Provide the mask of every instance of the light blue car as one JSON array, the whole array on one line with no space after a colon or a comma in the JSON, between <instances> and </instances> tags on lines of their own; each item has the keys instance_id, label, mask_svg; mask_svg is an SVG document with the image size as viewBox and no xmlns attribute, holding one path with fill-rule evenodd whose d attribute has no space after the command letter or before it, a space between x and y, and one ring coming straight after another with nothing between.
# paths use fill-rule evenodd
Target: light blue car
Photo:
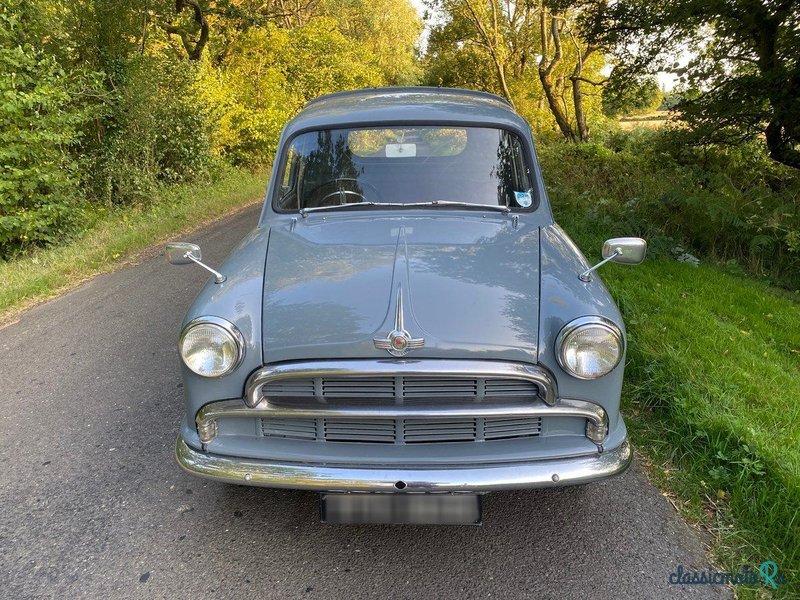
<instances>
[{"instance_id":1,"label":"light blue car","mask_svg":"<svg viewBox=\"0 0 800 600\"><path fill-rule=\"evenodd\" d=\"M203 264L199 247L184 242L167 245L171 263L198 263L213 274L188 311L179 338L187 410L177 442L177 461L190 473L230 483L321 491L323 520L336 523L365 522L479 523L482 492L586 483L618 474L628 467L632 454L619 408L626 338L619 311L594 269L553 219L528 125L502 98L482 92L435 88L379 88L332 94L313 100L284 128L259 223L217 270ZM639 238L617 238L605 243L602 261L634 264L643 261L647 244Z\"/></svg>"}]
</instances>

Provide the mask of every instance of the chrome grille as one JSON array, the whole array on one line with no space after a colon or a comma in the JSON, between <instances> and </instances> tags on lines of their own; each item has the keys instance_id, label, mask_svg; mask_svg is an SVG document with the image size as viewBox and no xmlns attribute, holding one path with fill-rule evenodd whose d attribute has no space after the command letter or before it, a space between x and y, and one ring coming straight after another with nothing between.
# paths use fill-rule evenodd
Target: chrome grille
<instances>
[{"instance_id":1,"label":"chrome grille","mask_svg":"<svg viewBox=\"0 0 800 600\"><path fill-rule=\"evenodd\" d=\"M359 420L336 418L305 418L287 419L270 417L261 419L261 432L263 436L312 441L402 444L491 441L496 440L535 437L541 434L541 417L507 417L440 419L379 419Z\"/></svg>"},{"instance_id":2,"label":"chrome grille","mask_svg":"<svg viewBox=\"0 0 800 600\"><path fill-rule=\"evenodd\" d=\"M504 439L534 435L538 435L541 431L541 417L528 418L511 417L507 418L500 418L484 419L484 438L488 440L495 439Z\"/></svg>"},{"instance_id":3,"label":"chrome grille","mask_svg":"<svg viewBox=\"0 0 800 600\"><path fill-rule=\"evenodd\" d=\"M316 440L317 436L316 425L315 419L291 418L263 418L261 421L262 434L265 436L293 439Z\"/></svg>"},{"instance_id":4,"label":"chrome grille","mask_svg":"<svg viewBox=\"0 0 800 600\"><path fill-rule=\"evenodd\" d=\"M321 386L321 394L323 398L384 398L393 399L395 395L395 382L393 378L357 379L319 378ZM311 383L312 397L316 395L313 393L314 385L314 380L299 380ZM270 394L272 384L268 384L266 394ZM308 383L303 387L308 388Z\"/></svg>"},{"instance_id":5,"label":"chrome grille","mask_svg":"<svg viewBox=\"0 0 800 600\"><path fill-rule=\"evenodd\" d=\"M268 398L284 398L315 399L321 401L332 399L436 400L449 399L457 400L478 401L511 398L538 398L541 392L535 382L518 379L492 379L488 378L392 376L388 375L368 378L342 377L327 377L296 379L282 379L267 383L262 388L262 394Z\"/></svg>"},{"instance_id":6,"label":"chrome grille","mask_svg":"<svg viewBox=\"0 0 800 600\"><path fill-rule=\"evenodd\" d=\"M480 392L480 379L463 379L405 377L402 381L403 398L466 398L470 399L477 398Z\"/></svg>"},{"instance_id":7,"label":"chrome grille","mask_svg":"<svg viewBox=\"0 0 800 600\"><path fill-rule=\"evenodd\" d=\"M538 392L537 386L531 382L519 380L507 379L485 379L485 394L488 396L513 397L522 397L529 396Z\"/></svg>"},{"instance_id":8,"label":"chrome grille","mask_svg":"<svg viewBox=\"0 0 800 600\"><path fill-rule=\"evenodd\" d=\"M375 419L367 421L362 421L338 419L322 419L324 425L323 438L326 441L377 443L394 443L396 438L396 421L392 419Z\"/></svg>"},{"instance_id":9,"label":"chrome grille","mask_svg":"<svg viewBox=\"0 0 800 600\"><path fill-rule=\"evenodd\" d=\"M417 419L404 421L403 437L404 443L424 443L447 442L474 441L477 437L477 419L458 419L446 421Z\"/></svg>"}]
</instances>

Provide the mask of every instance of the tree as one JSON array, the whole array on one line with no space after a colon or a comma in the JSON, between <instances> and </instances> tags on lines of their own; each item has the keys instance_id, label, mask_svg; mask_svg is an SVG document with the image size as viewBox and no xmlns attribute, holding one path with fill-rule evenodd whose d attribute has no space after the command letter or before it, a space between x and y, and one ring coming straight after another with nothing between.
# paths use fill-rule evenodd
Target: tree
<instances>
[{"instance_id":1,"label":"tree","mask_svg":"<svg viewBox=\"0 0 800 600\"><path fill-rule=\"evenodd\" d=\"M420 72L415 47L423 28L422 21L409 0L323 0L320 5L323 15L335 19L341 33L358 44L365 53L373 56L376 65L383 74L386 83L393 85L413 85L418 83Z\"/></svg>"},{"instance_id":2,"label":"tree","mask_svg":"<svg viewBox=\"0 0 800 600\"><path fill-rule=\"evenodd\" d=\"M263 166L272 159L282 127L308 100L322 94L339 90L379 85L384 83L374 57L338 31L332 18L312 18L307 24L287 30L273 25L252 28L237 38L224 60L217 66L205 61L200 93L214 123L212 138L214 151L236 165Z\"/></svg>"},{"instance_id":3,"label":"tree","mask_svg":"<svg viewBox=\"0 0 800 600\"><path fill-rule=\"evenodd\" d=\"M608 5L598 2L584 15L584 34L592 42L614 47L619 61L618 77L624 77L645 71L671 70L681 75L686 88L695 92L686 96L676 107L698 141L704 143L736 144L748 139L763 138L773 160L800 169L800 8L797 0L620 0ZM679 50L688 48L694 55L684 68L669 62Z\"/></svg>"},{"instance_id":4,"label":"tree","mask_svg":"<svg viewBox=\"0 0 800 600\"><path fill-rule=\"evenodd\" d=\"M663 103L664 95L657 79L651 75L640 78L632 78L624 80L617 78L611 78L603 90L603 113L610 117L624 116L644 113L656 110Z\"/></svg>"},{"instance_id":5,"label":"tree","mask_svg":"<svg viewBox=\"0 0 800 600\"><path fill-rule=\"evenodd\" d=\"M0 8L0 158L0 257L7 258L33 244L49 244L75 230L81 219L81 200L77 189L81 182L80 159L74 151L80 144L85 125L97 112L91 99L97 95L99 86L91 73L68 73L36 43L32 34L37 28L26 29L27 2L13 1Z\"/></svg>"},{"instance_id":6,"label":"tree","mask_svg":"<svg viewBox=\"0 0 800 600\"><path fill-rule=\"evenodd\" d=\"M512 2L497 0L431 0L428 7L444 17L444 23L433 27L428 50L428 82L448 83L459 76L446 73L440 63L461 63L471 78L482 78L475 86L502 94L522 113L528 112L523 106L533 98L539 107L545 101L550 114L562 136L571 141L587 141L589 137L588 115L593 109L587 110L587 96L598 97L596 92L585 92L588 84L593 90L603 85L604 79L598 74L603 62L600 44L587 44L580 35L576 18L582 9L579 3L534 1ZM481 56L486 65L480 66Z\"/></svg>"}]
</instances>

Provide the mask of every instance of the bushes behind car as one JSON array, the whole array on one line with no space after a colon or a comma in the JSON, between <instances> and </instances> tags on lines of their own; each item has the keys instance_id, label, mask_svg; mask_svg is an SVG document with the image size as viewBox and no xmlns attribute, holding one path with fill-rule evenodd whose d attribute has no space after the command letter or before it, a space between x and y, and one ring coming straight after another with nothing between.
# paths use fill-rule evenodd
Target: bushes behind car
<instances>
[{"instance_id":1,"label":"bushes behind car","mask_svg":"<svg viewBox=\"0 0 800 600\"><path fill-rule=\"evenodd\" d=\"M650 240L651 252L664 255L699 255L722 263L733 273L744 271L766 278L772 283L794 290L800 289L800 173L771 161L756 143L735 147L700 147L689 145L679 129L666 128L659 131L609 132L602 141L580 145L551 142L539 146L547 187L557 199L555 211L573 211L613 234L640 235Z\"/></svg>"}]
</instances>

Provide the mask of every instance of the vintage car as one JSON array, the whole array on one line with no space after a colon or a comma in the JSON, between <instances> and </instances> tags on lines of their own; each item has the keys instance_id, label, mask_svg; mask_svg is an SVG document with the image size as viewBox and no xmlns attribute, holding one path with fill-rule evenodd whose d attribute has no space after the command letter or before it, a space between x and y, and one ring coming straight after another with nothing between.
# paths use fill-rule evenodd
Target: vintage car
<instances>
[{"instance_id":1,"label":"vintage car","mask_svg":"<svg viewBox=\"0 0 800 600\"><path fill-rule=\"evenodd\" d=\"M236 484L322 491L322 519L332 522L397 522L470 523L480 521L480 495L488 491L581 484L624 472L632 458L619 406L625 356L625 333L620 313L594 269L553 219L529 127L504 99L481 91L419 87L367 89L326 95L310 102L283 130L259 223L216 271L203 263L198 246L179 242L166 246L170 263L201 265L213 274L189 309L178 340L187 406L176 449L178 463L189 473ZM637 263L644 259L646 243L638 238L617 238L605 243L602 262Z\"/></svg>"}]
</instances>

